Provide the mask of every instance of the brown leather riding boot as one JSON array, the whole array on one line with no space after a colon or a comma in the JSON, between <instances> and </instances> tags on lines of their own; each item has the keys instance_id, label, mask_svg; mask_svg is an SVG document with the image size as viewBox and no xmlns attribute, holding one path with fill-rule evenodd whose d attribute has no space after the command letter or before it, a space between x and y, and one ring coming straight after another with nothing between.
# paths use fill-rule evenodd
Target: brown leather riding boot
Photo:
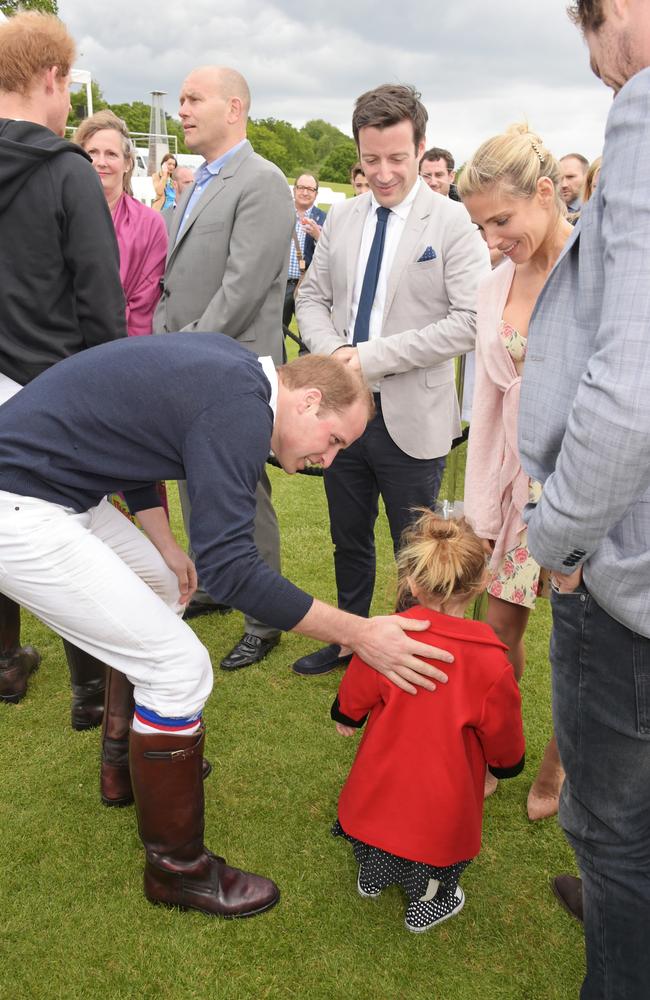
<instances>
[{"instance_id":1,"label":"brown leather riding boot","mask_svg":"<svg viewBox=\"0 0 650 1000\"><path fill-rule=\"evenodd\" d=\"M20 607L10 598L0 592L0 701L18 703L26 694L28 677L38 669L41 659L39 652L31 646L20 647Z\"/></svg>"},{"instance_id":2,"label":"brown leather riding boot","mask_svg":"<svg viewBox=\"0 0 650 1000\"><path fill-rule=\"evenodd\" d=\"M104 708L105 680L106 665L93 656L64 639L63 643L70 673L72 694L71 711L71 725L74 730L81 731L97 727L102 723Z\"/></svg>"},{"instance_id":3,"label":"brown leather riding boot","mask_svg":"<svg viewBox=\"0 0 650 1000\"><path fill-rule=\"evenodd\" d=\"M135 706L133 694L133 686L125 674L113 668L106 667L106 684L100 769L100 793L103 803L110 807L124 807L132 804L134 799L129 768L129 734ZM211 772L213 766L203 757L202 774L204 780Z\"/></svg>"},{"instance_id":4,"label":"brown leather riding boot","mask_svg":"<svg viewBox=\"0 0 650 1000\"><path fill-rule=\"evenodd\" d=\"M279 901L279 889L271 880L228 866L223 858L214 855L204 845L204 801L201 763L204 743L204 729L189 737L176 734L143 734L130 730L130 766L140 835L146 851L144 882L145 894L151 902L184 909L196 909L207 914L228 917L252 916L270 908Z\"/></svg>"},{"instance_id":5,"label":"brown leather riding boot","mask_svg":"<svg viewBox=\"0 0 650 1000\"><path fill-rule=\"evenodd\" d=\"M107 667L100 770L100 790L101 798L105 805L119 807L130 805L133 801L133 794L129 769L129 732L134 710L133 686L125 674L113 668Z\"/></svg>"}]
</instances>

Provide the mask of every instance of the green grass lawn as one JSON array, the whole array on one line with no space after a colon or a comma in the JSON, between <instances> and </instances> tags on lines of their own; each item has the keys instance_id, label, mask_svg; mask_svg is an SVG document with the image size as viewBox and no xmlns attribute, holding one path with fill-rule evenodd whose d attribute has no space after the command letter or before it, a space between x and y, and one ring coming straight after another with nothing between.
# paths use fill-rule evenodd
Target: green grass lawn
<instances>
[{"instance_id":1,"label":"green grass lawn","mask_svg":"<svg viewBox=\"0 0 650 1000\"><path fill-rule=\"evenodd\" d=\"M548 888L549 876L576 867L555 819L532 825L525 816L526 794L550 729L548 647L550 612L544 601L531 618L523 694L529 759L524 775L504 783L486 804L483 851L461 881L468 899L461 915L422 936L410 934L403 927L404 902L395 888L374 902L357 896L351 849L329 835L339 791L355 751L356 739L338 738L328 713L341 673L313 679L299 678L288 669L294 659L314 647L310 640L289 634L263 663L231 675L216 669L214 691L206 709L207 753L215 768L206 785L206 843L232 863L273 877L282 889L281 903L268 914L244 921L224 921L150 906L142 894L143 853L137 835L134 809L105 809L98 797L98 732L76 734L68 727L69 688L60 640L26 615L23 638L40 646L44 661L23 704L0 706L0 870L0 997L7 1000L62 998L92 1000L227 1000L305 998L320 1000L564 1000L577 996L583 973L583 931L557 905ZM322 480L270 470L282 533L284 570L291 579L327 601L336 596ZM242 616L200 618L194 627L217 662L241 633ZM379 524L379 570L374 611L391 610L394 567L384 515ZM175 529L180 530L176 493L172 490ZM436 766L434 761L417 761L414 766Z\"/></svg>"}]
</instances>

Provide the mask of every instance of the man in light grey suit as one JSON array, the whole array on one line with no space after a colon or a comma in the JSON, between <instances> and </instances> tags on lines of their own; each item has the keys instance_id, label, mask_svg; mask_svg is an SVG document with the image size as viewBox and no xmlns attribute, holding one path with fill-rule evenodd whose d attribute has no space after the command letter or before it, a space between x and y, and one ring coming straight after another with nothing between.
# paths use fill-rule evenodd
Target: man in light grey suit
<instances>
[{"instance_id":1,"label":"man in light grey suit","mask_svg":"<svg viewBox=\"0 0 650 1000\"><path fill-rule=\"evenodd\" d=\"M154 332L187 331L224 332L260 356L270 356L277 365L282 362L282 314L290 240L295 218L292 197L281 170L255 153L245 135L251 96L245 80L237 71L222 67L203 67L192 71L182 85L179 113L189 149L204 156L206 161L196 172L194 185L182 195L170 227L170 245L162 295L154 320ZM243 637L221 663L222 668L231 671L261 660L279 640L278 631L247 617ZM268 477L264 474L257 491L256 544L267 564L280 571L279 535ZM222 609L200 590L188 608L187 617ZM191 511L184 483L179 488L188 538ZM236 435L237 428L224 428L224 433Z\"/></svg>"},{"instance_id":2,"label":"man in light grey suit","mask_svg":"<svg viewBox=\"0 0 650 1000\"><path fill-rule=\"evenodd\" d=\"M650 9L649 0L581 0L571 11L584 32L594 70L617 94L608 119L600 181L540 296L531 322L521 396L519 444L524 469L545 485L540 503L528 511L530 549L537 560L551 570L555 586L551 650L555 731L567 776L560 802L560 821L577 855L583 887L568 875L554 880L554 891L573 913L583 908L588 971L581 993L582 1000L646 999L650 988L650 417Z\"/></svg>"},{"instance_id":3,"label":"man in light grey suit","mask_svg":"<svg viewBox=\"0 0 650 1000\"><path fill-rule=\"evenodd\" d=\"M324 478L330 514L339 606L358 615L369 615L375 576L374 526L380 494L385 504L395 551L414 507L434 505L451 441L461 430L455 387L453 358L473 349L475 337L475 305L478 280L490 270L486 246L463 206L430 190L418 177L418 164L423 153L427 113L413 87L384 85L359 97L354 108L353 129L370 192L331 208L297 301L297 316L303 339L312 352L331 354L362 372L375 391L377 415L360 439L340 454ZM348 659L348 651L334 644L302 658L292 666L298 674L322 674Z\"/></svg>"}]
</instances>

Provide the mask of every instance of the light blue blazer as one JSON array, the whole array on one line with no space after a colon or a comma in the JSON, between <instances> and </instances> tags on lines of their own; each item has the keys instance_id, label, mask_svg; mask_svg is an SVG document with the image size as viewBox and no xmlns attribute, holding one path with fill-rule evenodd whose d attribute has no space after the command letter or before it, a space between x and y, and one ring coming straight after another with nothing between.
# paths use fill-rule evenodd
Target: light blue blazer
<instances>
[{"instance_id":1,"label":"light blue blazer","mask_svg":"<svg viewBox=\"0 0 650 1000\"><path fill-rule=\"evenodd\" d=\"M518 444L524 469L545 485L539 505L528 509L530 550L540 564L566 574L583 563L585 584L600 606L619 622L643 636L650 637L650 67L635 75L619 92L608 117L602 168L596 192L582 210L581 218L542 290L532 317L521 394Z\"/></svg>"}]
</instances>

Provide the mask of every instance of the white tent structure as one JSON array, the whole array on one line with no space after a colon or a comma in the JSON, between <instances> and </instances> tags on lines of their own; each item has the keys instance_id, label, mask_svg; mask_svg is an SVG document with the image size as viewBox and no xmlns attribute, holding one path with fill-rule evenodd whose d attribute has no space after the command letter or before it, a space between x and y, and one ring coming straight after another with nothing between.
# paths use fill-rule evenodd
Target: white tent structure
<instances>
[{"instance_id":1,"label":"white tent structure","mask_svg":"<svg viewBox=\"0 0 650 1000\"><path fill-rule=\"evenodd\" d=\"M91 86L92 78L89 71L72 68L70 78L72 83L82 85L86 91L86 97L87 117L93 114L92 90Z\"/></svg>"}]
</instances>

